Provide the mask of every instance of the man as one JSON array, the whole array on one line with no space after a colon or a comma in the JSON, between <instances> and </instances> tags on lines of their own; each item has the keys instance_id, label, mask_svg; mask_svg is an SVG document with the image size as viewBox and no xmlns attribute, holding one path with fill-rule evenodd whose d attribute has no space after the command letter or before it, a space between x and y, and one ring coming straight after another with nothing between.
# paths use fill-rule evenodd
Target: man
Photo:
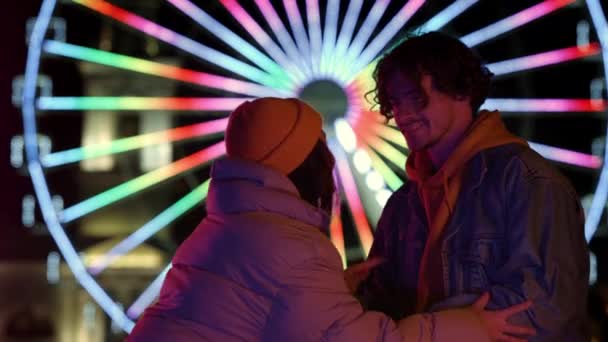
<instances>
[{"instance_id":1,"label":"man","mask_svg":"<svg viewBox=\"0 0 608 342\"><path fill-rule=\"evenodd\" d=\"M383 260L358 287L358 294L367 309L384 311L396 319L417 312L467 305L483 291L491 293L490 308L499 309L528 299L533 302L531 309L514 317L511 321L537 328L537 335L529 340L540 341L589 341L585 322L588 273L588 254L584 233L584 215L576 193L566 179L522 140L505 129L498 112L478 111L487 95L492 75L469 48L456 39L441 33L433 32L406 40L381 59L374 73L376 83L375 100L386 119L394 118L410 149L406 170L409 180L389 200L380 219L369 257L373 261ZM496 335L492 339L503 340L506 335ZM346 279L353 279L353 273L349 271Z\"/></svg>"}]
</instances>

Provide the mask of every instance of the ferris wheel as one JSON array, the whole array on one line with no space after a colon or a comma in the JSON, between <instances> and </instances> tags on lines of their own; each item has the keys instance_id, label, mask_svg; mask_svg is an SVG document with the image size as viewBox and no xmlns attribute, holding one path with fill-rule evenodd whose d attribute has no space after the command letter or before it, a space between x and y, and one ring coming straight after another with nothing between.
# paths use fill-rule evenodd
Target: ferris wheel
<instances>
[{"instance_id":1,"label":"ferris wheel","mask_svg":"<svg viewBox=\"0 0 608 342\"><path fill-rule=\"evenodd\" d=\"M179 21L154 18L127 7L125 1L81 0L62 1L44 0L31 29L26 70L19 99L23 114L25 161L46 226L77 280L120 328L129 333L136 319L156 297L170 263L131 304L119 305L97 280L104 271L203 203L207 194L209 179L202 170L226 152L221 137L227 123L226 115L243 101L261 96L300 97L321 108L330 147L335 155L341 198L331 222L330 237L345 261L366 255L373 241L373 225L388 197L403 184L407 145L394 125L383 122L364 97L373 87L371 76L377 58L409 30L426 31L445 29L460 36L463 42L483 54L483 44L512 37L525 41L521 28L541 20L551 27L552 16L564 11L591 21L576 27L578 40L541 50L529 48L519 56L490 60L487 66L501 80L517 80L544 66L559 77L562 64L591 63L598 71L585 82L594 84L587 97L524 97L516 90L508 97L490 97L482 107L499 110L515 119L544 114L557 121L565 112L600 117L605 124L607 104L603 94L608 78L608 26L600 0L540 0L471 30L461 19L485 1L457 0L438 8L423 0L395 1L286 0L220 1L163 0L153 1ZM608 169L603 162L606 156L530 141L531 146L551 161L591 171L598 178L586 225L586 235L589 240L599 224L608 196ZM106 253L85 259L74 242L75 226L93 216L128 225L129 233L112 242ZM144 40L151 52L127 54L110 45L116 37L108 36L101 42L71 41L65 31L77 31L101 21L110 22L132 38ZM53 57L77 64L88 89L82 94L54 95L46 84L53 83L53 77L46 77L45 61ZM79 174L115 168L118 158L130 169L119 180L102 181L57 205L54 176L68 172L61 182L75 188L81 187ZM76 116L82 124L81 143L54 151L49 145L54 129ZM173 194L146 212L145 219L127 220L154 190L161 198L166 191ZM139 125L146 129L125 128L121 134L108 134L108 116L114 131L129 123L123 116L139 113ZM345 236L345 226L353 226L358 240L353 248ZM173 58L153 58L159 48L174 54ZM175 185L182 178L189 186ZM189 27L197 27L196 35Z\"/></svg>"}]
</instances>

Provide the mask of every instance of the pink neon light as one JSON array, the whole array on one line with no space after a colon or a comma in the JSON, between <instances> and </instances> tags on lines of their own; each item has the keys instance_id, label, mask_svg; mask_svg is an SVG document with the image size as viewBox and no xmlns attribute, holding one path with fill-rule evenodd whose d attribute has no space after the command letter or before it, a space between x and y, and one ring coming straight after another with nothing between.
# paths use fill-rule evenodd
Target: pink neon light
<instances>
[{"instance_id":1,"label":"pink neon light","mask_svg":"<svg viewBox=\"0 0 608 342\"><path fill-rule=\"evenodd\" d=\"M346 161L342 153L338 153L336 156L336 165L344 191L344 194L350 208L360 241L366 256L368 255L373 239L370 226L367 220L359 194L352 174L347 161Z\"/></svg>"},{"instance_id":2,"label":"pink neon light","mask_svg":"<svg viewBox=\"0 0 608 342\"><path fill-rule=\"evenodd\" d=\"M152 106L162 109L187 110L209 110L228 111L232 110L245 101L251 98L166 98L168 99L149 100L152 101Z\"/></svg>"},{"instance_id":3,"label":"pink neon light","mask_svg":"<svg viewBox=\"0 0 608 342\"><path fill-rule=\"evenodd\" d=\"M398 12L399 13L395 16L398 17L402 20L407 20L417 12L420 6L424 4L426 0L411 0Z\"/></svg>"},{"instance_id":4,"label":"pink neon light","mask_svg":"<svg viewBox=\"0 0 608 342\"><path fill-rule=\"evenodd\" d=\"M221 0L221 2L226 8L235 18L238 22L242 24L251 35L258 38L262 41L270 41L271 39L267 34L257 23L240 5L236 0Z\"/></svg>"},{"instance_id":5,"label":"pink neon light","mask_svg":"<svg viewBox=\"0 0 608 342\"><path fill-rule=\"evenodd\" d=\"M181 140L184 139L197 136L204 136L212 133L216 133L224 131L226 127L228 122L228 118L221 119L205 122L184 127L177 128L173 129L167 131L167 137L169 141Z\"/></svg>"},{"instance_id":6,"label":"pink neon light","mask_svg":"<svg viewBox=\"0 0 608 342\"><path fill-rule=\"evenodd\" d=\"M605 111L607 107L606 101L599 99L503 99L494 98L486 100L483 106L483 108L496 109L507 112L598 112Z\"/></svg>"},{"instance_id":7,"label":"pink neon light","mask_svg":"<svg viewBox=\"0 0 608 342\"><path fill-rule=\"evenodd\" d=\"M601 49L600 43L592 43L591 44L566 48L513 59L495 63L488 64L487 67L498 75L516 71L529 69L541 66L544 66L594 55L599 53Z\"/></svg>"},{"instance_id":8,"label":"pink neon light","mask_svg":"<svg viewBox=\"0 0 608 342\"><path fill-rule=\"evenodd\" d=\"M346 94L348 104L348 108L345 117L347 119L358 116L363 106L363 101L364 101L360 86L358 85L357 81L353 81L344 87L344 90Z\"/></svg>"},{"instance_id":9,"label":"pink neon light","mask_svg":"<svg viewBox=\"0 0 608 342\"><path fill-rule=\"evenodd\" d=\"M330 225L330 237L332 242L338 251L342 258L343 262L346 260L346 255L345 250L343 228L342 221L340 216L340 212L339 208L334 208L332 217Z\"/></svg>"},{"instance_id":10,"label":"pink neon light","mask_svg":"<svg viewBox=\"0 0 608 342\"><path fill-rule=\"evenodd\" d=\"M280 30L284 29L283 25L278 15L271 4L268 0L254 0L266 18L271 27L275 30L279 29Z\"/></svg>"},{"instance_id":11,"label":"pink neon light","mask_svg":"<svg viewBox=\"0 0 608 342\"><path fill-rule=\"evenodd\" d=\"M543 53L531 56L526 60L528 66L545 65L559 62L583 57L594 55L599 53L601 48L600 44L596 43L592 43L587 45L567 48L545 53Z\"/></svg>"},{"instance_id":12,"label":"pink neon light","mask_svg":"<svg viewBox=\"0 0 608 342\"><path fill-rule=\"evenodd\" d=\"M167 67L166 71L167 75L179 80L214 88L224 89L232 92L241 93L250 93L254 91L260 92L259 88L264 89L258 85L234 79L201 72L194 71L177 67Z\"/></svg>"},{"instance_id":13,"label":"pink neon light","mask_svg":"<svg viewBox=\"0 0 608 342\"><path fill-rule=\"evenodd\" d=\"M535 150L546 158L557 161L569 164L588 168L597 169L601 168L602 164L602 160L600 157L596 156L568 150L539 144L530 142L530 146Z\"/></svg>"},{"instance_id":14,"label":"pink neon light","mask_svg":"<svg viewBox=\"0 0 608 342\"><path fill-rule=\"evenodd\" d=\"M538 18L547 14L555 10L572 3L576 2L576 0L548 0L522 11L514 15L508 19L509 26L513 25L514 27L519 26Z\"/></svg>"},{"instance_id":15,"label":"pink neon light","mask_svg":"<svg viewBox=\"0 0 608 342\"><path fill-rule=\"evenodd\" d=\"M177 38L175 33L155 23L122 9L104 1L90 0L74 0L99 12L136 28L150 35L158 38L164 41L171 43L175 42Z\"/></svg>"}]
</instances>

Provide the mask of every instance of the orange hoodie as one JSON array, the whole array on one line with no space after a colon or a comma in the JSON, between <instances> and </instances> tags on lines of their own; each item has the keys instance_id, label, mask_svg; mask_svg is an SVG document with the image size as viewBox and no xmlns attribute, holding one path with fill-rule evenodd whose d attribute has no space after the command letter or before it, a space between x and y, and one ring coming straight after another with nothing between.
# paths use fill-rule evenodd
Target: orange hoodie
<instances>
[{"instance_id":1,"label":"orange hoodie","mask_svg":"<svg viewBox=\"0 0 608 342\"><path fill-rule=\"evenodd\" d=\"M406 163L406 169L408 177L417 184L418 193L423 202L428 223L430 228L428 237L420 264L418 287L418 311L424 311L429 303L441 299L445 296L441 270L440 244L443 231L453 212L461 186L465 167L468 161L483 150L511 143L528 144L506 130L498 112L492 112L482 111L473 123L458 146L452 152L448 158L438 171L434 173L431 161L426 151L414 152L410 155Z\"/></svg>"}]
</instances>

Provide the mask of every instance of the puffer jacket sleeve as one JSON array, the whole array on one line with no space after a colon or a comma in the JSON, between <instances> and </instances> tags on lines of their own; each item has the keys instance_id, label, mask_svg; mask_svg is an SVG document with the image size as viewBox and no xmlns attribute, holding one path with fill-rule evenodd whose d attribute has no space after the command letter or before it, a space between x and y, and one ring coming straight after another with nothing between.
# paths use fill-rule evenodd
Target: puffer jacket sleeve
<instances>
[{"instance_id":1,"label":"puffer jacket sleeve","mask_svg":"<svg viewBox=\"0 0 608 342\"><path fill-rule=\"evenodd\" d=\"M478 315L473 310L467 309L452 309L443 311L431 313L416 314L408 316L397 323L405 341L430 342L453 341L482 342L488 342L491 340Z\"/></svg>"},{"instance_id":2,"label":"puffer jacket sleeve","mask_svg":"<svg viewBox=\"0 0 608 342\"><path fill-rule=\"evenodd\" d=\"M342 265L339 255L329 240L324 237L325 241L319 243L317 256L295 266L291 269L290 276L276 296L272 311L269 317L263 340L284 341L380 341L392 342L403 341L397 325L391 318L379 312L365 312L359 302L349 291L344 280Z\"/></svg>"},{"instance_id":3,"label":"puffer jacket sleeve","mask_svg":"<svg viewBox=\"0 0 608 342\"><path fill-rule=\"evenodd\" d=\"M397 273L400 264L398 258L395 254L396 248L391 245L398 242L397 234L399 209L404 197L399 197L399 191L394 193L387 203L383 211L374 234L374 241L369 253L368 258L381 258L383 262L371 270L367 278L362 281L356 292L356 296L367 310L376 310L384 312L396 320L403 318L407 314L413 313L413 310L407 310L414 307L415 297L408 298L407 291L401 288Z\"/></svg>"}]
</instances>

